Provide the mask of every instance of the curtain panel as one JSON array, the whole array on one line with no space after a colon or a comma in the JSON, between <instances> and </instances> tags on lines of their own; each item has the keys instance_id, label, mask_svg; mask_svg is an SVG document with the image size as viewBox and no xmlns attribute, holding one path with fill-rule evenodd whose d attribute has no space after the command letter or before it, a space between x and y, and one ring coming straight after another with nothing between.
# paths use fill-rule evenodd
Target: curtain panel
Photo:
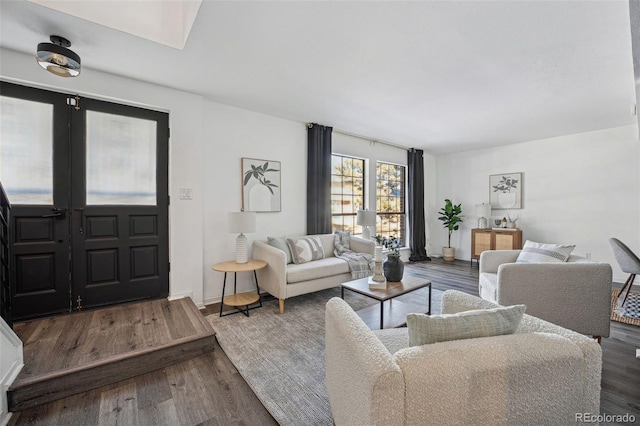
<instances>
[{"instance_id":1,"label":"curtain panel","mask_svg":"<svg viewBox=\"0 0 640 426\"><path fill-rule=\"evenodd\" d=\"M411 253L409 259L411 261L420 261L431 260L426 251L426 232L424 208L424 166L423 151L412 148L408 150L408 219L410 232L411 236L410 241L410 247Z\"/></svg>"},{"instance_id":2,"label":"curtain panel","mask_svg":"<svg viewBox=\"0 0 640 426\"><path fill-rule=\"evenodd\" d=\"M307 126L308 133L307 194L307 235L332 233L331 208L331 166L332 144L332 127L325 126L310 122Z\"/></svg>"}]
</instances>

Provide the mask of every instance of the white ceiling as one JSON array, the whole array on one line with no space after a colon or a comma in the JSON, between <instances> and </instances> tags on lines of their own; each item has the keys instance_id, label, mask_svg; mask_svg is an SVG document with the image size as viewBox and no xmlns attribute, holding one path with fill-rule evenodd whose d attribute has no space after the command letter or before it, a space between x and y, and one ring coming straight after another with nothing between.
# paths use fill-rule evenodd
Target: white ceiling
<instances>
[{"instance_id":1,"label":"white ceiling","mask_svg":"<svg viewBox=\"0 0 640 426\"><path fill-rule=\"evenodd\" d=\"M72 49L81 56L83 66L200 94L210 100L300 122L319 122L340 130L438 154L487 147L634 124L630 110L635 101L629 8L627 0L591 1L378 1L301 1L293 2L203 1L182 51L22 0L0 0L0 47L34 54L37 44L55 33L72 41ZM140 1L110 1L109 5L127 10Z\"/></svg>"}]
</instances>

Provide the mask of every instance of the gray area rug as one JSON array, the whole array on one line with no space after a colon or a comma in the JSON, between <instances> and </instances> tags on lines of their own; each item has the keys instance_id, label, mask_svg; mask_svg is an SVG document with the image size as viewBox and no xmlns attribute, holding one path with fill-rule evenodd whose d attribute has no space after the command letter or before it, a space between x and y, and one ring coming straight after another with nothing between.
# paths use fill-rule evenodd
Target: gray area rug
<instances>
[{"instance_id":1,"label":"gray area rug","mask_svg":"<svg viewBox=\"0 0 640 426\"><path fill-rule=\"evenodd\" d=\"M273 299L264 303L263 307L250 311L250 317L238 314L220 318L217 314L206 317L214 329L220 346L263 404L280 425L332 425L332 418L325 383L324 321L326 302L333 297L340 297L340 287L286 299L284 316L278 313L278 301ZM375 304L376 300L345 290L345 300L356 310ZM428 289L424 288L397 299L424 305ZM432 313L440 313L441 291L432 290Z\"/></svg>"}]
</instances>

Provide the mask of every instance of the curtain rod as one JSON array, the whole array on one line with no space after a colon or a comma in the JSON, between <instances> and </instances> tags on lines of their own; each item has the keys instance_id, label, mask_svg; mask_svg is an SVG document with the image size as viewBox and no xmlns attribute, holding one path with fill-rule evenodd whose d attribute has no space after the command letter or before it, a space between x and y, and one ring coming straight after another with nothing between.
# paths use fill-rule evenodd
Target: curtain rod
<instances>
[{"instance_id":1,"label":"curtain rod","mask_svg":"<svg viewBox=\"0 0 640 426\"><path fill-rule=\"evenodd\" d=\"M355 134L340 130L334 128L333 131L340 134L357 138L376 143L380 143L386 145L402 149L409 151L411 148L401 145L389 142L371 138Z\"/></svg>"}]
</instances>

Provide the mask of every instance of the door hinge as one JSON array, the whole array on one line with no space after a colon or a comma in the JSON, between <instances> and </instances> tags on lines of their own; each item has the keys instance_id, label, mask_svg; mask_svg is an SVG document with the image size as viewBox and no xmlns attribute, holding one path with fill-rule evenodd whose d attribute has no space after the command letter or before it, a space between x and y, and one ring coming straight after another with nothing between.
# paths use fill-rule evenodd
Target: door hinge
<instances>
[{"instance_id":1,"label":"door hinge","mask_svg":"<svg viewBox=\"0 0 640 426\"><path fill-rule=\"evenodd\" d=\"M76 309L79 311L83 310L82 309L82 300L80 296L79 294L76 301L77 303Z\"/></svg>"},{"instance_id":2,"label":"door hinge","mask_svg":"<svg viewBox=\"0 0 640 426\"><path fill-rule=\"evenodd\" d=\"M76 110L80 110L79 103L80 99L79 96L76 95L75 97L68 97L67 100L67 105L74 106L74 107Z\"/></svg>"}]
</instances>

